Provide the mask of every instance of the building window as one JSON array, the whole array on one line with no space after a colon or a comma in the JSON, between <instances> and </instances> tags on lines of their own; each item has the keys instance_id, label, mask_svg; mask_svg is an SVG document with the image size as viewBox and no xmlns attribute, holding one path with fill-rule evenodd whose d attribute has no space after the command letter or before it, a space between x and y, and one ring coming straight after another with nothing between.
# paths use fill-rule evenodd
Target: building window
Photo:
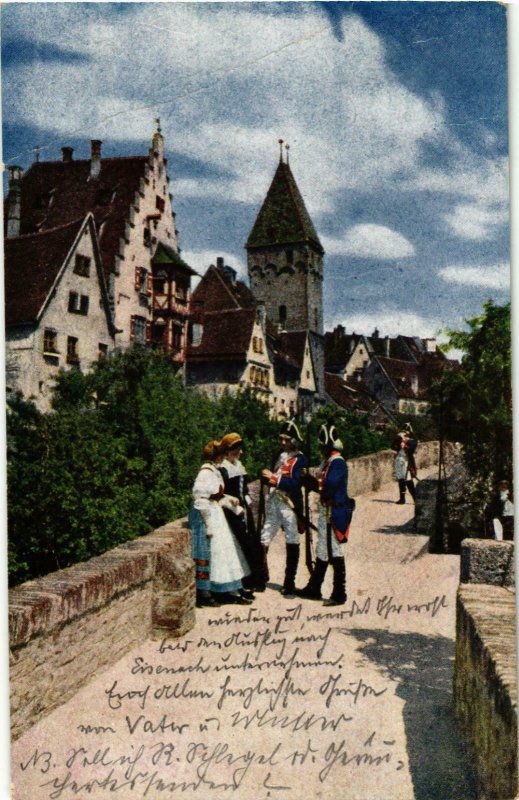
<instances>
[{"instance_id":1,"label":"building window","mask_svg":"<svg viewBox=\"0 0 519 800\"><path fill-rule=\"evenodd\" d=\"M165 202L163 198L157 195L156 198L156 207L159 211L159 212L163 213L165 209Z\"/></svg>"},{"instance_id":2,"label":"building window","mask_svg":"<svg viewBox=\"0 0 519 800\"><path fill-rule=\"evenodd\" d=\"M165 278L161 277L156 277L154 280L154 290L156 295L161 295L165 294L165 282L166 284Z\"/></svg>"},{"instance_id":3,"label":"building window","mask_svg":"<svg viewBox=\"0 0 519 800\"><path fill-rule=\"evenodd\" d=\"M69 294L68 311L71 313L86 315L88 314L89 306L89 300L88 296L80 295L76 292L70 292Z\"/></svg>"},{"instance_id":4,"label":"building window","mask_svg":"<svg viewBox=\"0 0 519 800\"><path fill-rule=\"evenodd\" d=\"M57 334L55 330L46 328L44 331L44 341L43 348L45 354L58 354L57 345Z\"/></svg>"},{"instance_id":5,"label":"building window","mask_svg":"<svg viewBox=\"0 0 519 800\"><path fill-rule=\"evenodd\" d=\"M310 377L310 371L308 370L306 370L306 376L308 380Z\"/></svg>"},{"instance_id":6,"label":"building window","mask_svg":"<svg viewBox=\"0 0 519 800\"><path fill-rule=\"evenodd\" d=\"M182 326L178 324L173 324L172 331L172 346L175 351L180 352L182 345Z\"/></svg>"},{"instance_id":7,"label":"building window","mask_svg":"<svg viewBox=\"0 0 519 800\"><path fill-rule=\"evenodd\" d=\"M254 336L252 342L253 348L253 352L258 352L258 341L257 337Z\"/></svg>"},{"instance_id":8,"label":"building window","mask_svg":"<svg viewBox=\"0 0 519 800\"><path fill-rule=\"evenodd\" d=\"M79 364L78 342L78 338L71 336L67 336L67 363L72 364Z\"/></svg>"},{"instance_id":9,"label":"building window","mask_svg":"<svg viewBox=\"0 0 519 800\"><path fill-rule=\"evenodd\" d=\"M279 321L281 324L285 324L287 319L287 309L285 305L281 305L280 307L279 305Z\"/></svg>"},{"instance_id":10,"label":"building window","mask_svg":"<svg viewBox=\"0 0 519 800\"><path fill-rule=\"evenodd\" d=\"M175 285L175 296L176 300L178 300L182 302L186 302L187 298L187 286L183 285L176 282Z\"/></svg>"},{"instance_id":11,"label":"building window","mask_svg":"<svg viewBox=\"0 0 519 800\"><path fill-rule=\"evenodd\" d=\"M99 343L98 346L98 360L101 361L106 359L108 354L108 345L103 343Z\"/></svg>"},{"instance_id":12,"label":"building window","mask_svg":"<svg viewBox=\"0 0 519 800\"><path fill-rule=\"evenodd\" d=\"M285 255L287 263L292 264L294 259L294 254L292 249L289 249L285 250Z\"/></svg>"},{"instance_id":13,"label":"building window","mask_svg":"<svg viewBox=\"0 0 519 800\"><path fill-rule=\"evenodd\" d=\"M203 333L203 328L202 324L198 323L193 323L191 329L191 342L192 346L197 347L201 344Z\"/></svg>"},{"instance_id":14,"label":"building window","mask_svg":"<svg viewBox=\"0 0 519 800\"><path fill-rule=\"evenodd\" d=\"M131 317L130 328L130 340L138 344L146 345L147 335L147 329L146 318L136 315Z\"/></svg>"},{"instance_id":15,"label":"building window","mask_svg":"<svg viewBox=\"0 0 519 800\"><path fill-rule=\"evenodd\" d=\"M75 258L74 273L85 277L89 277L90 271L91 259L85 256L77 254Z\"/></svg>"},{"instance_id":16,"label":"building window","mask_svg":"<svg viewBox=\"0 0 519 800\"><path fill-rule=\"evenodd\" d=\"M316 329L319 325L319 318L318 309L316 308L314 308L314 322Z\"/></svg>"},{"instance_id":17,"label":"building window","mask_svg":"<svg viewBox=\"0 0 519 800\"><path fill-rule=\"evenodd\" d=\"M249 375L249 379L251 383L255 383L255 376L256 370L254 366L251 366L250 368Z\"/></svg>"}]
</instances>

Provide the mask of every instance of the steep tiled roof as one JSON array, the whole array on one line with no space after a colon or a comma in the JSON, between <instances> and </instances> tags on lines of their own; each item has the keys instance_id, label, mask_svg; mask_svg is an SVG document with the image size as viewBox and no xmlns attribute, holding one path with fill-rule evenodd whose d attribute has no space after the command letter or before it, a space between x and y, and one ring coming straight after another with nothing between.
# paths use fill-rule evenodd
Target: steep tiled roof
<instances>
[{"instance_id":1,"label":"steep tiled roof","mask_svg":"<svg viewBox=\"0 0 519 800\"><path fill-rule=\"evenodd\" d=\"M335 332L327 332L324 337L325 341L325 362L327 370L336 371L342 371L348 362L355 347L361 337L357 334L345 334L341 336L335 335Z\"/></svg>"},{"instance_id":2,"label":"steep tiled roof","mask_svg":"<svg viewBox=\"0 0 519 800\"><path fill-rule=\"evenodd\" d=\"M307 330L300 331L282 332L277 334L278 350L287 356L290 361L295 364L301 369L303 365L304 356L307 339Z\"/></svg>"},{"instance_id":3,"label":"steep tiled roof","mask_svg":"<svg viewBox=\"0 0 519 800\"><path fill-rule=\"evenodd\" d=\"M194 311L219 311L227 309L256 308L256 300L250 289L240 279L233 282L223 269L211 265L206 272L192 294L192 300Z\"/></svg>"},{"instance_id":4,"label":"steep tiled roof","mask_svg":"<svg viewBox=\"0 0 519 800\"><path fill-rule=\"evenodd\" d=\"M271 184L247 241L246 248L252 248L277 244L282 245L300 242L310 242L318 248L320 252L324 252L316 231L309 215L298 187L288 164L280 162L278 166Z\"/></svg>"},{"instance_id":5,"label":"steep tiled roof","mask_svg":"<svg viewBox=\"0 0 519 800\"><path fill-rule=\"evenodd\" d=\"M252 335L256 314L254 309L232 309L228 310L205 312L201 318L201 322L203 326L202 338L199 346L189 345L187 351L187 361L195 361L216 360L220 359L231 360L245 360L248 351Z\"/></svg>"},{"instance_id":6,"label":"steep tiled roof","mask_svg":"<svg viewBox=\"0 0 519 800\"><path fill-rule=\"evenodd\" d=\"M129 210L140 185L140 179L144 177L148 155L101 159L101 169L98 179L90 180L90 160L39 162L32 165L21 180L21 234L47 230L85 216L89 212L93 213L97 231L104 222L100 240L100 247L105 276L113 269L115 256L119 249L119 240L125 236L125 224L129 217Z\"/></svg>"},{"instance_id":7,"label":"steep tiled roof","mask_svg":"<svg viewBox=\"0 0 519 800\"><path fill-rule=\"evenodd\" d=\"M362 381L344 381L341 376L336 374L325 372L325 389L327 393L336 404L347 410L370 414L372 416L378 415L379 409L379 405L375 399L370 395Z\"/></svg>"},{"instance_id":8,"label":"steep tiled roof","mask_svg":"<svg viewBox=\"0 0 519 800\"><path fill-rule=\"evenodd\" d=\"M456 362L450 361L439 351L422 353L419 364L413 362L379 357L375 357L391 382L400 398L411 398L425 400L429 399L429 392L434 381L438 380L446 369L456 369Z\"/></svg>"},{"instance_id":9,"label":"steep tiled roof","mask_svg":"<svg viewBox=\"0 0 519 800\"><path fill-rule=\"evenodd\" d=\"M5 303L7 326L35 321L72 246L83 224L85 218L80 218L66 224L41 233L25 235L6 239L4 243Z\"/></svg>"},{"instance_id":10,"label":"steep tiled roof","mask_svg":"<svg viewBox=\"0 0 519 800\"><path fill-rule=\"evenodd\" d=\"M417 365L412 362L376 356L376 359L394 387L399 398L416 398L417 394L413 387L413 380L418 378Z\"/></svg>"}]
</instances>

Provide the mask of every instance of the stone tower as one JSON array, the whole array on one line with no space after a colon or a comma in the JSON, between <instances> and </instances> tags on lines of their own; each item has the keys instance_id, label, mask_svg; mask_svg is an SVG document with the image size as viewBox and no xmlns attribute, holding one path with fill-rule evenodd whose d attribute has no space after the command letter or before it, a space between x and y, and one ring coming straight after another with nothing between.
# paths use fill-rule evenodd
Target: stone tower
<instances>
[{"instance_id":1,"label":"stone tower","mask_svg":"<svg viewBox=\"0 0 519 800\"><path fill-rule=\"evenodd\" d=\"M267 315L272 322L285 331L307 330L323 335L322 285L324 252L289 165L288 160L284 161L281 148L280 160L269 189L246 244L250 287L257 299L264 302Z\"/></svg>"}]
</instances>

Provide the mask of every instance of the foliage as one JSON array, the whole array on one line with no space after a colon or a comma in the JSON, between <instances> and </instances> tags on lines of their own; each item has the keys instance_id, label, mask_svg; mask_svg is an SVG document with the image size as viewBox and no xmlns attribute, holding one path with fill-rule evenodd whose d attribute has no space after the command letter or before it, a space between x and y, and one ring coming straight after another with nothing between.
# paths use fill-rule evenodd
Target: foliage
<instances>
[{"instance_id":1,"label":"foliage","mask_svg":"<svg viewBox=\"0 0 519 800\"><path fill-rule=\"evenodd\" d=\"M198 392L185 388L166 356L138 348L118 354L96 365L88 375L75 370L60 373L53 397L53 412L42 415L33 404L16 395L8 404L9 577L13 585L101 553L186 513L192 485L200 464L203 444L232 430L240 430L247 443L246 464L253 475L271 459L271 449L277 445L277 426L268 416L266 407L251 394L227 395L213 401Z\"/></svg>"},{"instance_id":2,"label":"foliage","mask_svg":"<svg viewBox=\"0 0 519 800\"><path fill-rule=\"evenodd\" d=\"M466 321L469 330L450 330L448 347L464 350L460 370L446 373L440 383L435 387L433 413L445 439L459 441L463 446L464 459L471 478L486 491L494 482L505 479L512 481L512 407L510 305L498 306L489 301L484 304L482 314Z\"/></svg>"},{"instance_id":3,"label":"foliage","mask_svg":"<svg viewBox=\"0 0 519 800\"><path fill-rule=\"evenodd\" d=\"M310 444L310 458L311 464L317 464L323 459L320 452L318 438L319 431L322 424L334 424L344 447L343 454L346 460L391 447L392 437L388 434L370 430L366 419L357 416L353 413L344 411L335 405L328 405L321 408L312 418L304 430L304 448L308 448L308 439Z\"/></svg>"},{"instance_id":4,"label":"foliage","mask_svg":"<svg viewBox=\"0 0 519 800\"><path fill-rule=\"evenodd\" d=\"M270 465L278 447L279 423L270 418L266 406L248 391L212 399L184 386L166 356L149 350L133 348L100 362L87 375L75 370L59 373L50 414L41 414L33 404L16 395L8 404L9 577L12 585L91 557L187 513L193 480L199 468L203 444L228 432L237 430L245 441L244 463L252 479L256 478L261 468ZM334 421L344 442L348 458L388 446L382 434L370 432L366 424L334 407L324 407L309 424L313 463L319 463L317 436L322 421Z\"/></svg>"}]
</instances>

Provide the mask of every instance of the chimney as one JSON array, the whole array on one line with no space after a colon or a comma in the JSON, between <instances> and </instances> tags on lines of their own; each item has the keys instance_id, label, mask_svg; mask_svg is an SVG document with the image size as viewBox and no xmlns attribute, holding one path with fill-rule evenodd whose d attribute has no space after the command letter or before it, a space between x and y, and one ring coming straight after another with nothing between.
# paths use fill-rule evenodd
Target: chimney
<instances>
[{"instance_id":1,"label":"chimney","mask_svg":"<svg viewBox=\"0 0 519 800\"><path fill-rule=\"evenodd\" d=\"M223 269L224 267L224 258L222 257L217 257L216 262L217 269L218 268Z\"/></svg>"},{"instance_id":2,"label":"chimney","mask_svg":"<svg viewBox=\"0 0 519 800\"><path fill-rule=\"evenodd\" d=\"M436 352L437 348L437 345L436 338L432 337L424 339L425 346L426 348L426 352Z\"/></svg>"},{"instance_id":3,"label":"chimney","mask_svg":"<svg viewBox=\"0 0 519 800\"><path fill-rule=\"evenodd\" d=\"M10 166L8 170L9 187L7 207L7 217L6 238L12 238L20 235L21 215L21 187L22 169L18 166Z\"/></svg>"},{"instance_id":4,"label":"chimney","mask_svg":"<svg viewBox=\"0 0 519 800\"><path fill-rule=\"evenodd\" d=\"M101 167L101 152L102 140L91 140L91 151L90 174L90 179L94 180L98 178L100 173Z\"/></svg>"},{"instance_id":5,"label":"chimney","mask_svg":"<svg viewBox=\"0 0 519 800\"><path fill-rule=\"evenodd\" d=\"M73 159L73 153L74 151L72 147L67 146L61 148L62 154L62 161L65 163L70 163Z\"/></svg>"},{"instance_id":6,"label":"chimney","mask_svg":"<svg viewBox=\"0 0 519 800\"><path fill-rule=\"evenodd\" d=\"M379 330L376 328L375 328L372 334L372 338L378 339L379 337Z\"/></svg>"}]
</instances>

